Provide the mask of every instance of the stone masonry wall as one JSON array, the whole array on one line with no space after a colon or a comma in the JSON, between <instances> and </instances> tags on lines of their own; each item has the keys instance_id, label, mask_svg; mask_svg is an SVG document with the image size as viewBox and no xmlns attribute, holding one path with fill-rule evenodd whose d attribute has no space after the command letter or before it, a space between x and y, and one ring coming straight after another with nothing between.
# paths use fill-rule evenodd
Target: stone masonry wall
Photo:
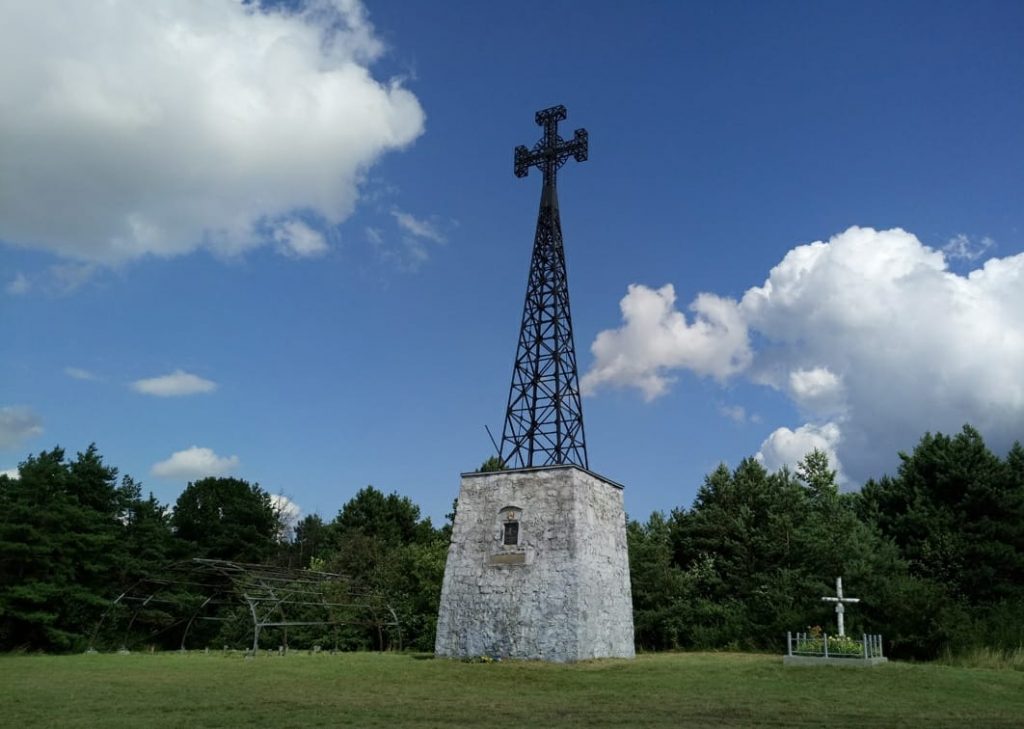
<instances>
[{"instance_id":1,"label":"stone masonry wall","mask_svg":"<svg viewBox=\"0 0 1024 729\"><path fill-rule=\"evenodd\" d=\"M574 465L463 475L462 483L443 584L435 650L437 655L457 657L487 656L566 661L600 657L630 657L634 656L632 613L622 488ZM518 523L518 544L503 545L504 523L511 514Z\"/></svg>"}]
</instances>

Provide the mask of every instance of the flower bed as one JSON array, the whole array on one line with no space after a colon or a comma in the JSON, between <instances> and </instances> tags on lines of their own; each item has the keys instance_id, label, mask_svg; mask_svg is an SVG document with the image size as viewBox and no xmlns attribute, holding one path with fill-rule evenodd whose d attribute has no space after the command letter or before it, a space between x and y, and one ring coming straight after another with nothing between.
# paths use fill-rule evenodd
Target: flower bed
<instances>
[{"instance_id":1,"label":"flower bed","mask_svg":"<svg viewBox=\"0 0 1024 729\"><path fill-rule=\"evenodd\" d=\"M873 665L887 661L882 652L882 639L880 635L862 635L859 640L850 636L831 636L821 632L820 628L813 628L807 633L787 633L787 654L784 663L789 664L841 663L848 662L866 665Z\"/></svg>"}]
</instances>

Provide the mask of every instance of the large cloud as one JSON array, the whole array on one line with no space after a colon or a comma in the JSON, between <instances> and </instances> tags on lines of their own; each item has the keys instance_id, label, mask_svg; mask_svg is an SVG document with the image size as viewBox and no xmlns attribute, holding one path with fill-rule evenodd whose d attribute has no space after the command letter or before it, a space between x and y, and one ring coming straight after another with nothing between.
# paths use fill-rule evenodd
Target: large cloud
<instances>
[{"instance_id":1,"label":"large cloud","mask_svg":"<svg viewBox=\"0 0 1024 729\"><path fill-rule=\"evenodd\" d=\"M5 142L0 170L0 240L91 261L114 262L151 254L170 257L203 246L228 254L270 243L291 256L322 254L325 244L303 221L312 217L332 225L345 219L355 206L359 177L384 152L407 145L423 131L424 115L416 98L396 81L377 82L367 68L383 51L358 0L310 0L301 11L267 10L232 0L118 0L96 3L70 1L0 3L0 136Z\"/></svg>"},{"instance_id":2,"label":"large cloud","mask_svg":"<svg viewBox=\"0 0 1024 729\"><path fill-rule=\"evenodd\" d=\"M687 369L721 378L739 374L788 394L809 425L771 434L761 449L767 460L789 463L798 442L828 446L856 480L877 473L880 457L890 464L895 449L910 447L924 430L955 430L966 421L976 425L998 449L1021 437L1024 411L1024 254L988 261L965 276L949 271L944 253L922 244L914 235L899 229L883 231L854 227L832 238L795 247L773 268L763 285L750 288L739 302L702 293L691 307L696 310L711 297L720 309L734 313L727 331L744 333L734 338L713 327L704 330L716 347L711 360L698 356L706 347L673 307L651 307L648 302L665 291L633 285L622 302L624 326L599 334L592 346L596 364L583 380L592 387L605 384L638 387L648 399L663 392L672 369Z\"/></svg>"},{"instance_id":3,"label":"large cloud","mask_svg":"<svg viewBox=\"0 0 1024 729\"><path fill-rule=\"evenodd\" d=\"M676 296L672 284L656 290L640 285L631 285L620 303L624 325L619 329L600 332L591 348L596 360L592 369L582 378L581 387L588 394L606 384L624 384L639 387L649 401L665 393L672 379L666 372L672 369L686 369L723 379L746 368L750 361L747 330L734 301L709 294L700 294L690 307L694 314L693 324L688 323L684 314L675 309Z\"/></svg>"}]
</instances>

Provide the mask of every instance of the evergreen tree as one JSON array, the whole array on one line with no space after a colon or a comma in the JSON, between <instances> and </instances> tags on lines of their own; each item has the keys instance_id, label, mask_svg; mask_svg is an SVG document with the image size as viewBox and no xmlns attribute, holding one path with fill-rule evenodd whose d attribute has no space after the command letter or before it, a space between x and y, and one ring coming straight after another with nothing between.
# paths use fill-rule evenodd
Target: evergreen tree
<instances>
[{"instance_id":1,"label":"evergreen tree","mask_svg":"<svg viewBox=\"0 0 1024 729\"><path fill-rule=\"evenodd\" d=\"M441 585L448 546L447 531L434 529L429 519L421 519L419 507L410 500L395 493L387 495L368 485L345 504L329 527L332 552L327 562L330 569L348 575L351 588L383 600L397 615L401 623L403 644L426 650L432 649ZM397 639L397 635L386 634L374 624L359 632L350 632L350 647L377 648ZM391 616L381 613L374 617L383 621Z\"/></svg>"},{"instance_id":2,"label":"evergreen tree","mask_svg":"<svg viewBox=\"0 0 1024 729\"><path fill-rule=\"evenodd\" d=\"M371 485L361 490L342 507L331 526L336 541L340 541L348 534L358 532L392 545L412 543L429 539L433 530L429 520L420 520L420 509L407 497L400 496L396 493L385 495Z\"/></svg>"},{"instance_id":3,"label":"evergreen tree","mask_svg":"<svg viewBox=\"0 0 1024 729\"><path fill-rule=\"evenodd\" d=\"M637 646L650 650L668 649L697 644L692 634L695 626L696 601L701 597L694 588L693 581L673 560L672 529L663 512L653 512L646 523L628 521L627 535L633 605L634 631Z\"/></svg>"},{"instance_id":4,"label":"evergreen tree","mask_svg":"<svg viewBox=\"0 0 1024 729\"><path fill-rule=\"evenodd\" d=\"M19 479L5 478L0 486L0 587L0 649L21 646L55 650L81 649L109 603L126 554L121 539L123 530L119 496L116 485L116 469L104 465L94 445L69 463L59 447L30 457L19 466Z\"/></svg>"},{"instance_id":5,"label":"evergreen tree","mask_svg":"<svg viewBox=\"0 0 1024 729\"><path fill-rule=\"evenodd\" d=\"M185 556L258 563L265 561L276 553L281 529L279 516L268 493L257 485L235 478L208 477L189 484L175 503L171 522L178 545L179 553Z\"/></svg>"},{"instance_id":6,"label":"evergreen tree","mask_svg":"<svg viewBox=\"0 0 1024 729\"><path fill-rule=\"evenodd\" d=\"M311 568L311 564L321 564L326 558L330 550L331 534L329 527L318 514L309 514L302 518L296 525L294 531L294 537L290 543L283 546L283 551L286 556L286 563L293 568Z\"/></svg>"},{"instance_id":7,"label":"evergreen tree","mask_svg":"<svg viewBox=\"0 0 1024 729\"><path fill-rule=\"evenodd\" d=\"M123 527L122 543L124 555L120 565L119 582L125 586L140 579L158 577L161 571L173 557L175 547L170 524L170 512L151 492L146 499L142 499L142 486L127 475L123 477L118 493L121 504L121 520Z\"/></svg>"},{"instance_id":8,"label":"evergreen tree","mask_svg":"<svg viewBox=\"0 0 1024 729\"><path fill-rule=\"evenodd\" d=\"M902 453L898 475L868 482L862 490L857 509L865 520L874 524L897 545L916 579L914 594L931 618L929 630L913 630L921 650L933 655L942 647L962 648L980 644L1011 648L1024 640L1020 617L1024 612L1024 479L1021 475L1024 453L1016 443L1004 463L987 448L979 432L967 425L955 437L926 433L910 455Z\"/></svg>"}]
</instances>

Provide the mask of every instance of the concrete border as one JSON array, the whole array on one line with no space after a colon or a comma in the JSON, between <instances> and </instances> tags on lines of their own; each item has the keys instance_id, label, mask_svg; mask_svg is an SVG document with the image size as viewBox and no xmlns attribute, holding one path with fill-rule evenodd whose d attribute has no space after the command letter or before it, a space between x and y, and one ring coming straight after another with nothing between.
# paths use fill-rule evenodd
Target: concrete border
<instances>
[{"instance_id":1,"label":"concrete border","mask_svg":"<svg viewBox=\"0 0 1024 729\"><path fill-rule=\"evenodd\" d=\"M874 657L870 658L856 657L843 658L790 655L786 655L782 658L784 666L835 666L855 668L861 668L877 666L888 662L887 657Z\"/></svg>"}]
</instances>

